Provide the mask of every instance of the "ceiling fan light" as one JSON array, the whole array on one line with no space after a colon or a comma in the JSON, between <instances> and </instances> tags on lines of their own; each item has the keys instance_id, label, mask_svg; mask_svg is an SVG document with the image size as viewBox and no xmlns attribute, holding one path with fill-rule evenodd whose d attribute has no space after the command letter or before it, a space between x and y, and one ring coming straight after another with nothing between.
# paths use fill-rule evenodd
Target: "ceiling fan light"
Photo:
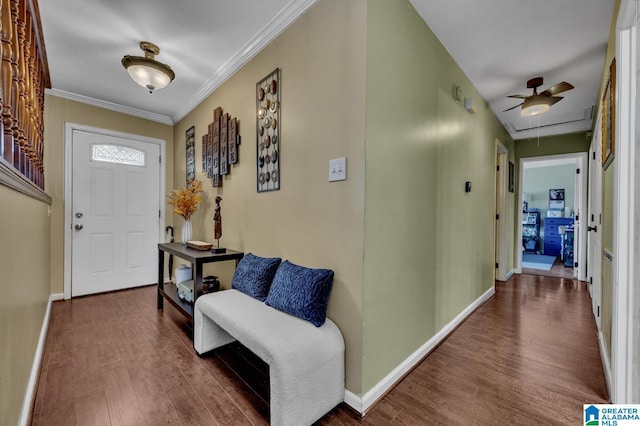
<instances>
[{"instance_id":1,"label":"ceiling fan light","mask_svg":"<svg viewBox=\"0 0 640 426\"><path fill-rule=\"evenodd\" d=\"M159 48L151 43L141 41L140 46L145 53L145 57L125 55L122 59L122 64L134 81L141 86L147 88L150 92L167 87L175 77L173 70L167 65L154 60L154 56L159 53Z\"/></svg>"},{"instance_id":2,"label":"ceiling fan light","mask_svg":"<svg viewBox=\"0 0 640 426\"><path fill-rule=\"evenodd\" d=\"M534 105L527 107L523 107L522 110L521 115L525 117L528 117L540 115L547 112L550 108L549 105L543 104L537 104L539 105Z\"/></svg>"},{"instance_id":3,"label":"ceiling fan light","mask_svg":"<svg viewBox=\"0 0 640 426\"><path fill-rule=\"evenodd\" d=\"M550 104L546 98L534 98L532 99L528 99L523 103L521 113L522 117L531 117L543 114L547 112L550 108Z\"/></svg>"}]
</instances>

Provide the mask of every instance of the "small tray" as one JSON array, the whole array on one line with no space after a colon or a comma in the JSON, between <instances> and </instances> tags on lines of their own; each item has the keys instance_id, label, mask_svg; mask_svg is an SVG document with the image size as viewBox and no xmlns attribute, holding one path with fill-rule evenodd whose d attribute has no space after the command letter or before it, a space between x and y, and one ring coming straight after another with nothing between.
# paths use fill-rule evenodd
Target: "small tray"
<instances>
[{"instance_id":1,"label":"small tray","mask_svg":"<svg viewBox=\"0 0 640 426\"><path fill-rule=\"evenodd\" d=\"M191 240L193 241L187 241L187 247L189 247L198 250L204 251L209 250L212 248L212 244L210 243L205 242L201 241L195 241Z\"/></svg>"}]
</instances>

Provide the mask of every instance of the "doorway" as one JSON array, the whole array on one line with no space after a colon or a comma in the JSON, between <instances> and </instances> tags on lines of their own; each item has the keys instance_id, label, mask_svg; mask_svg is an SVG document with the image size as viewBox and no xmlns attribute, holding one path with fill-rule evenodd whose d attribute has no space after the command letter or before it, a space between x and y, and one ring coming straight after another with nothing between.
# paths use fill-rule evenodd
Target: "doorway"
<instances>
[{"instance_id":1,"label":"doorway","mask_svg":"<svg viewBox=\"0 0 640 426\"><path fill-rule=\"evenodd\" d=\"M164 190L164 171L160 163L165 150L164 141L71 124L65 126L65 271L64 294L65 298L116 290L154 283L156 279L156 246L162 236L164 209L161 201Z\"/></svg>"},{"instance_id":2,"label":"doorway","mask_svg":"<svg viewBox=\"0 0 640 426\"><path fill-rule=\"evenodd\" d=\"M519 214L518 239L521 243L517 264L518 273L553 276L586 280L586 250L584 230L581 224L581 212L586 212L586 157L587 153L577 153L551 156L524 158L520 160Z\"/></svg>"}]
</instances>

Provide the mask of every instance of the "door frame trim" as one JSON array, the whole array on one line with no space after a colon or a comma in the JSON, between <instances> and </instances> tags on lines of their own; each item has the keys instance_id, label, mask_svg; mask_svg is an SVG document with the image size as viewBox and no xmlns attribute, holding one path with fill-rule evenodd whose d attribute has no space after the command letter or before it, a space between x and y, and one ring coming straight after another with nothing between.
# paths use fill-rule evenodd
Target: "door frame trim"
<instances>
[{"instance_id":1,"label":"door frame trim","mask_svg":"<svg viewBox=\"0 0 640 426\"><path fill-rule=\"evenodd\" d=\"M616 24L616 90L615 157L613 214L614 222L614 250L612 310L611 362L612 366L612 403L629 404L633 402L634 394L633 386L634 364L634 351L637 344L634 340L634 326L638 325L634 318L634 312L637 307L638 302L634 300L637 295L633 285L637 280L638 269L636 265L637 251L635 220L639 217L635 209L638 188L634 180L635 174L635 164L638 158L634 140L636 133L636 112L637 56L636 48L638 11L636 1L625 0L621 1Z\"/></svg>"},{"instance_id":2,"label":"door frame trim","mask_svg":"<svg viewBox=\"0 0 640 426\"><path fill-rule=\"evenodd\" d=\"M556 160L574 160L576 167L581 169L581 178L577 179L579 185L575 189L575 195L579 202L580 209L579 213L581 216L579 234L580 248L578 263L577 274L576 278L582 281L586 281L586 252L587 248L586 241L586 227L584 224L584 217L587 213L587 205L586 196L587 180L588 152L579 152L575 153L533 157L526 157L520 158L519 165L518 199L517 208L518 213L517 218L518 222L516 239L517 243L522 241L522 224L523 214L522 210L524 183L524 175L525 163L546 162ZM520 250L516 250L516 274L522 274L522 256Z\"/></svg>"},{"instance_id":3,"label":"door frame trim","mask_svg":"<svg viewBox=\"0 0 640 426\"><path fill-rule=\"evenodd\" d=\"M76 130L132 140L159 145L159 149L161 157L164 161L160 164L159 170L160 176L158 200L160 213L158 235L158 241L162 241L164 234L165 212L165 203L162 202L164 194L166 190L166 141L161 139L154 138L90 126L75 123L65 122L64 133L64 177L64 198L64 256L63 289L64 299L67 300L71 298L71 273L72 249L71 245L72 239L72 172L73 160L72 153L73 131Z\"/></svg>"}]
</instances>

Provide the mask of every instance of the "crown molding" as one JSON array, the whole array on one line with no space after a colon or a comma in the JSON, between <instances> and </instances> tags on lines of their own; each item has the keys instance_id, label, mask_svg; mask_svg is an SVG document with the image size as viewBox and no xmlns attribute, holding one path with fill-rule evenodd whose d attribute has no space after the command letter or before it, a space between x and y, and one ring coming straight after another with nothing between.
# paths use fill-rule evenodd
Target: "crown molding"
<instances>
[{"instance_id":1,"label":"crown molding","mask_svg":"<svg viewBox=\"0 0 640 426\"><path fill-rule=\"evenodd\" d=\"M212 77L193 95L185 107L173 116L173 121L177 123L202 102L236 72L251 59L270 43L319 0L291 0L288 5L283 8L280 13L267 23L258 33L224 64L220 67Z\"/></svg>"},{"instance_id":2,"label":"crown molding","mask_svg":"<svg viewBox=\"0 0 640 426\"><path fill-rule=\"evenodd\" d=\"M173 125L175 124L171 117L142 110L110 102L89 97L61 90L57 89L46 89L44 93L54 96L71 100L128 115L133 116L168 125Z\"/></svg>"}]
</instances>

